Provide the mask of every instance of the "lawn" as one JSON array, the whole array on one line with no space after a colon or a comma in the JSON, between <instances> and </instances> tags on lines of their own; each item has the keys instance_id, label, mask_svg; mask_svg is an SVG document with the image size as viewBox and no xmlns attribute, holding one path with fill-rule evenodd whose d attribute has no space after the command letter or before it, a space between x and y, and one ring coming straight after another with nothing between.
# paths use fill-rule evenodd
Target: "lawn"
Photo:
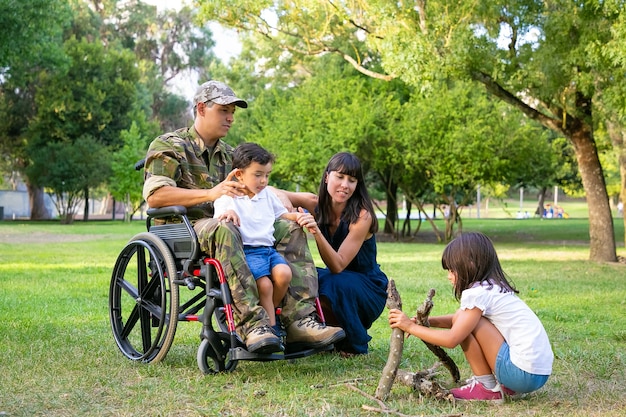
<instances>
[{"instance_id":1,"label":"lawn","mask_svg":"<svg viewBox=\"0 0 626 417\"><path fill-rule=\"evenodd\" d=\"M386 313L371 327L370 355L346 359L327 353L291 361L263 362L240 362L234 373L204 376L196 365L199 323L180 323L173 345L164 361L158 364L133 363L122 356L114 343L108 320L108 289L112 266L123 245L134 234L144 230L143 222L124 223L105 221L62 225L52 222L0 222L0 368L2 375L0 394L0 415L13 416L374 416L382 414L364 410L363 405L377 407L375 402L345 386L349 382L372 396L387 358L390 331L386 323ZM541 391L497 407L473 402L453 404L424 397L396 383L386 404L390 409L409 416L626 416L626 324L626 265L588 262L588 225L583 217L564 220L466 219L463 230L482 230L493 238L503 264L524 299L543 321L552 343L556 358L553 376ZM437 291L433 315L451 312L458 307L440 262L442 244L385 242L379 244L379 260L384 271L397 283L406 312L413 312L431 287ZM414 371L431 367L436 359L420 341L412 337L406 340L401 368ZM466 379L471 374L459 348L448 351ZM616 222L619 256L626 256L622 241L623 225ZM443 369L437 380L448 388L454 384Z\"/></svg>"}]
</instances>

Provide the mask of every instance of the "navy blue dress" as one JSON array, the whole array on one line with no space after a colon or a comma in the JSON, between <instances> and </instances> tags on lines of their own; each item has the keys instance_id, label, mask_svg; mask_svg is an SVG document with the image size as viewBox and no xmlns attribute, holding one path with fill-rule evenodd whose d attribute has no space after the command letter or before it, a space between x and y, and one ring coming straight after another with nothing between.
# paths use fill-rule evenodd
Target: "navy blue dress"
<instances>
[{"instance_id":1,"label":"navy blue dress","mask_svg":"<svg viewBox=\"0 0 626 417\"><path fill-rule=\"evenodd\" d=\"M368 343L371 339L367 331L382 312L386 304L388 278L381 270L376 259L377 253L376 240L374 235L363 243L359 251L351 263L340 273L334 274L327 268L317 268L319 279L319 294L326 297L329 301L333 312L346 334L346 338L335 346L339 349L355 353L368 353ZM327 227L321 227L322 233L334 249L338 250L348 233L348 223L342 220L333 236L329 232Z\"/></svg>"}]
</instances>

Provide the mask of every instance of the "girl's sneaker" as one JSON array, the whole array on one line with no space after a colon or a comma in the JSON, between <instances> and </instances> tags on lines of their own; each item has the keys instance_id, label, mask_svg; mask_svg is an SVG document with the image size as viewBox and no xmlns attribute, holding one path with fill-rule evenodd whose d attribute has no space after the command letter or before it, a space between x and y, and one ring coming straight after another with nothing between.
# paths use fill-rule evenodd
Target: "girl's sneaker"
<instances>
[{"instance_id":1,"label":"girl's sneaker","mask_svg":"<svg viewBox=\"0 0 626 417\"><path fill-rule=\"evenodd\" d=\"M525 397L528 394L524 393L518 393L508 388L503 385L500 385L501 388L504 395L505 395L505 400L508 396L509 399L514 400L520 399Z\"/></svg>"},{"instance_id":2,"label":"girl's sneaker","mask_svg":"<svg viewBox=\"0 0 626 417\"><path fill-rule=\"evenodd\" d=\"M468 384L458 388L451 389L450 392L455 399L462 401L489 401L499 405L505 401L501 390L501 386L498 384L492 389L487 388L476 379L473 378L468 380Z\"/></svg>"}]
</instances>

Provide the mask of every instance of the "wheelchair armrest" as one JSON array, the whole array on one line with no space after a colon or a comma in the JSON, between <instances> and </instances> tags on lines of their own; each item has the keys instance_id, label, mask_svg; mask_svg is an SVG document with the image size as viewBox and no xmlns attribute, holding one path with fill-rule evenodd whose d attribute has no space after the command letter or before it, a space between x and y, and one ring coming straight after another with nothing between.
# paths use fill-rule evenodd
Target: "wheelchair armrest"
<instances>
[{"instance_id":1,"label":"wheelchair armrest","mask_svg":"<svg viewBox=\"0 0 626 417\"><path fill-rule=\"evenodd\" d=\"M187 214L187 209L183 206L165 206L167 207L155 208L151 208L146 211L147 215L152 218L161 218L166 217L177 216L181 217Z\"/></svg>"}]
</instances>

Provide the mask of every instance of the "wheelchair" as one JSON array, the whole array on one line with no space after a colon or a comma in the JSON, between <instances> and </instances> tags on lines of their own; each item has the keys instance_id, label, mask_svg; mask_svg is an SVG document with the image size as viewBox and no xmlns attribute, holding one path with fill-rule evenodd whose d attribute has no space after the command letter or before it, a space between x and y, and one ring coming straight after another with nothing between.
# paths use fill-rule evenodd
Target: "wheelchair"
<instances>
[{"instance_id":1,"label":"wheelchair","mask_svg":"<svg viewBox=\"0 0 626 417\"><path fill-rule=\"evenodd\" d=\"M205 256L202 252L186 208L181 205L147 210L146 232L139 233L130 239L117 258L111 278L109 293L109 315L114 339L122 354L130 360L147 363L157 363L165 358L172 344L179 322L200 322L202 327L197 355L198 368L205 374L235 371L239 360L261 361L290 360L333 349L332 345L316 348L291 351L287 345L284 353L250 353L235 331L231 293L221 263L216 259ZM155 224L154 219L177 218L180 223ZM190 295L181 298L180 287L191 291ZM323 313L317 299L317 313L323 323Z\"/></svg>"}]
</instances>

